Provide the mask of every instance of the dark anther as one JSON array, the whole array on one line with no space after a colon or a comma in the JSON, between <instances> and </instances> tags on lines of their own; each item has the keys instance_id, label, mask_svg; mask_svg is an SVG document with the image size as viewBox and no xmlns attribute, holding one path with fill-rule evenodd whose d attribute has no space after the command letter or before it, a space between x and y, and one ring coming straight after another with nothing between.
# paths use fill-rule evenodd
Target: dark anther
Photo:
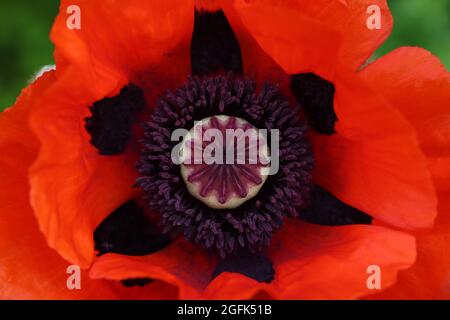
<instances>
[{"instance_id":1,"label":"dark anther","mask_svg":"<svg viewBox=\"0 0 450 320\"><path fill-rule=\"evenodd\" d=\"M200 11L196 10L194 28L191 45L191 53L192 75L207 75L211 73L216 73L222 71L226 72L231 71L235 74L243 74L243 67L241 53L238 41L223 11L212 12Z\"/></svg>"},{"instance_id":2,"label":"dark anther","mask_svg":"<svg viewBox=\"0 0 450 320\"><path fill-rule=\"evenodd\" d=\"M126 147L131 135L131 127L136 118L137 114L145 108L145 99L142 90L133 84L130 84L121 90L119 95L109 98L105 98L95 103L90 108L92 116L85 119L85 127L91 137L90 143L98 149L100 154L105 155L114 155L122 153Z\"/></svg>"},{"instance_id":3,"label":"dark anther","mask_svg":"<svg viewBox=\"0 0 450 320\"><path fill-rule=\"evenodd\" d=\"M143 287L153 282L154 282L154 280L149 278L134 278L130 279L126 279L121 281L122 285L125 287Z\"/></svg>"},{"instance_id":4,"label":"dark anther","mask_svg":"<svg viewBox=\"0 0 450 320\"><path fill-rule=\"evenodd\" d=\"M333 134L335 131L335 123L338 119L334 109L334 97L335 89L333 84L322 78L312 73L304 73L291 76L291 89L302 107L305 111L308 118L309 125L318 132L324 134Z\"/></svg>"},{"instance_id":5,"label":"dark anther","mask_svg":"<svg viewBox=\"0 0 450 320\"><path fill-rule=\"evenodd\" d=\"M149 254L160 250L171 243L167 236L161 234L153 224L147 218L142 208L138 207L134 201L129 201L117 209L100 224L94 232L95 249L97 250L99 255L110 253L114 253L137 256Z\"/></svg>"},{"instance_id":6,"label":"dark anther","mask_svg":"<svg viewBox=\"0 0 450 320\"><path fill-rule=\"evenodd\" d=\"M318 185L314 185L311 192L311 201L309 206L300 212L299 218L305 221L321 225L335 226L339 225L360 224L371 224L373 218L361 211L347 205L339 200L330 193Z\"/></svg>"},{"instance_id":7,"label":"dark anther","mask_svg":"<svg viewBox=\"0 0 450 320\"><path fill-rule=\"evenodd\" d=\"M233 255L231 255L220 261L213 273L212 277L213 279L220 275L223 272L228 272L239 273L251 278L259 282L270 283L274 278L275 271L274 271L271 260L260 254L251 253L247 251L241 251Z\"/></svg>"}]
</instances>

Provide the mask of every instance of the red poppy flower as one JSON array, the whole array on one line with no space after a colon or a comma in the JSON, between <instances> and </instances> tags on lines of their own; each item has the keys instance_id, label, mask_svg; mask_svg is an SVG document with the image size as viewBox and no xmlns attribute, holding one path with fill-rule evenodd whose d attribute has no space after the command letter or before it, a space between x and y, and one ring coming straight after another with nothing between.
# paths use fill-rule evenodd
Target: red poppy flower
<instances>
[{"instance_id":1,"label":"red poppy flower","mask_svg":"<svg viewBox=\"0 0 450 320\"><path fill-rule=\"evenodd\" d=\"M368 65L361 67L391 32L392 20L385 0L243 1L108 1L64 0L51 34L55 47L56 70L47 72L24 90L14 106L0 115L1 185L0 204L0 298L164 299L171 298L238 299L267 297L284 299L419 298L449 298L450 260L443 254L450 243L449 220L450 101L449 74L436 58L421 48L401 48ZM257 128L280 129L280 171L262 183L248 167L209 168L200 185L206 193L214 191L224 208L216 208L194 191L188 189L178 166L169 161L170 133L175 128L191 129L194 121L220 115L243 119ZM74 263L82 268L81 290L66 289L66 267ZM381 29L369 30L366 25L367 7L374 4L381 8ZM81 29L67 29L67 6L78 5L81 11ZM367 287L368 266L380 266L382 292ZM248 196L251 184L262 185L253 197ZM240 197L243 203L235 208L229 202Z\"/></svg>"}]
</instances>

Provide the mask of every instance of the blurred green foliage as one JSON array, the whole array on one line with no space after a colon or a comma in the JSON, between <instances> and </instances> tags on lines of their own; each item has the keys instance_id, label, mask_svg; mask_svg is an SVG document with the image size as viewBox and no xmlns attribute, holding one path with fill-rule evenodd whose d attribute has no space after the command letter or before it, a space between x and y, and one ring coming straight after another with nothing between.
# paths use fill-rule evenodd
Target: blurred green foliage
<instances>
[{"instance_id":1,"label":"blurred green foliage","mask_svg":"<svg viewBox=\"0 0 450 320\"><path fill-rule=\"evenodd\" d=\"M53 63L53 47L49 39L49 32L58 11L59 1L55 0L0 0L0 110L13 104L21 89L25 87L34 74L43 66Z\"/></svg>"},{"instance_id":2,"label":"blurred green foliage","mask_svg":"<svg viewBox=\"0 0 450 320\"><path fill-rule=\"evenodd\" d=\"M392 34L388 39L376 53L373 57L379 57L401 46L417 46L422 47L430 51L435 55L439 57L449 71L450 65L450 0L387 0L394 19L394 26Z\"/></svg>"},{"instance_id":3,"label":"blurred green foliage","mask_svg":"<svg viewBox=\"0 0 450 320\"><path fill-rule=\"evenodd\" d=\"M53 63L52 53L53 49L49 39L49 32L54 19L58 11L59 1L55 0L0 0L0 111L14 103L22 88L26 86L30 79L42 66ZM389 4L395 20L393 33L389 39L378 51L374 57L378 57L400 46L407 45L421 46L429 50L439 57L448 69L450 65L450 0L389 0Z\"/></svg>"}]
</instances>

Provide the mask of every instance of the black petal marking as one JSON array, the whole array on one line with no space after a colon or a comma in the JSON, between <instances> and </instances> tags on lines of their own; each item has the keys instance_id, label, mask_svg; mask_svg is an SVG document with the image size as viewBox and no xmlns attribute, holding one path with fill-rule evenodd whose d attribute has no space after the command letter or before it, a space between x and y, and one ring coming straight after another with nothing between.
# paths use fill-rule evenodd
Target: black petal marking
<instances>
[{"instance_id":1,"label":"black petal marking","mask_svg":"<svg viewBox=\"0 0 450 320\"><path fill-rule=\"evenodd\" d=\"M120 94L114 97L103 99L95 103L90 109L92 116L85 119L85 127L91 137L90 143L98 149L100 154L105 155L114 155L122 153L126 147L131 135L131 127L136 118L137 114L145 108L145 99L142 90L133 84L130 84L121 90Z\"/></svg>"},{"instance_id":2,"label":"black petal marking","mask_svg":"<svg viewBox=\"0 0 450 320\"><path fill-rule=\"evenodd\" d=\"M239 273L251 278L259 282L270 283L274 278L275 272L273 268L272 263L269 259L264 256L260 254L251 253L247 251L241 251L234 255L227 256L227 257L219 262L216 268L213 273L212 277L213 279L220 275L223 272L228 272Z\"/></svg>"},{"instance_id":3,"label":"black petal marking","mask_svg":"<svg viewBox=\"0 0 450 320\"><path fill-rule=\"evenodd\" d=\"M207 75L211 73L216 73L222 71L226 72L231 71L235 74L243 74L243 69L242 58L239 43L226 17L222 11L213 12L201 11L196 10L194 28L191 45L191 62L193 75Z\"/></svg>"},{"instance_id":4,"label":"black petal marking","mask_svg":"<svg viewBox=\"0 0 450 320\"><path fill-rule=\"evenodd\" d=\"M311 201L309 206L300 212L300 219L313 223L321 225L333 226L355 224L371 224L373 218L363 212L344 203L339 200L330 193L318 185L314 185L311 192Z\"/></svg>"},{"instance_id":5,"label":"black petal marking","mask_svg":"<svg viewBox=\"0 0 450 320\"><path fill-rule=\"evenodd\" d=\"M115 253L136 256L146 255L161 250L171 242L168 237L159 233L157 229L148 219L145 215L144 211L132 201L129 201L117 209L100 224L94 232L95 249L98 250L99 256L108 253Z\"/></svg>"},{"instance_id":6,"label":"black petal marking","mask_svg":"<svg viewBox=\"0 0 450 320\"><path fill-rule=\"evenodd\" d=\"M309 125L318 132L324 134L333 134L335 131L335 123L338 119L334 109L334 97L335 89L333 84L322 78L312 73L304 73L291 76L291 89L306 113L308 118Z\"/></svg>"},{"instance_id":7,"label":"black petal marking","mask_svg":"<svg viewBox=\"0 0 450 320\"><path fill-rule=\"evenodd\" d=\"M149 278L134 278L132 279L126 279L121 281L121 282L123 286L128 288L130 287L134 287L138 286L139 287L143 287L153 282L154 282L154 280Z\"/></svg>"}]
</instances>

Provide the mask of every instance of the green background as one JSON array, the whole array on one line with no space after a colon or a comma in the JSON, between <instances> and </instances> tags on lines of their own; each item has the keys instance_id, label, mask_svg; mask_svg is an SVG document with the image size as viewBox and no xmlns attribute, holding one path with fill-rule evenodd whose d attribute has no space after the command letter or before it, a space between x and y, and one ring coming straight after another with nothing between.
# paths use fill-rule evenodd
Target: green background
<instances>
[{"instance_id":1,"label":"green background","mask_svg":"<svg viewBox=\"0 0 450 320\"><path fill-rule=\"evenodd\" d=\"M0 111L13 104L21 89L26 86L32 75L38 71L42 66L53 63L52 53L53 49L48 36L54 18L58 12L59 0L0 0ZM376 58L400 46L409 45L421 46L429 50L439 57L449 70L450 63L450 0L390 0L389 5L395 20L393 34L375 54Z\"/></svg>"}]
</instances>

